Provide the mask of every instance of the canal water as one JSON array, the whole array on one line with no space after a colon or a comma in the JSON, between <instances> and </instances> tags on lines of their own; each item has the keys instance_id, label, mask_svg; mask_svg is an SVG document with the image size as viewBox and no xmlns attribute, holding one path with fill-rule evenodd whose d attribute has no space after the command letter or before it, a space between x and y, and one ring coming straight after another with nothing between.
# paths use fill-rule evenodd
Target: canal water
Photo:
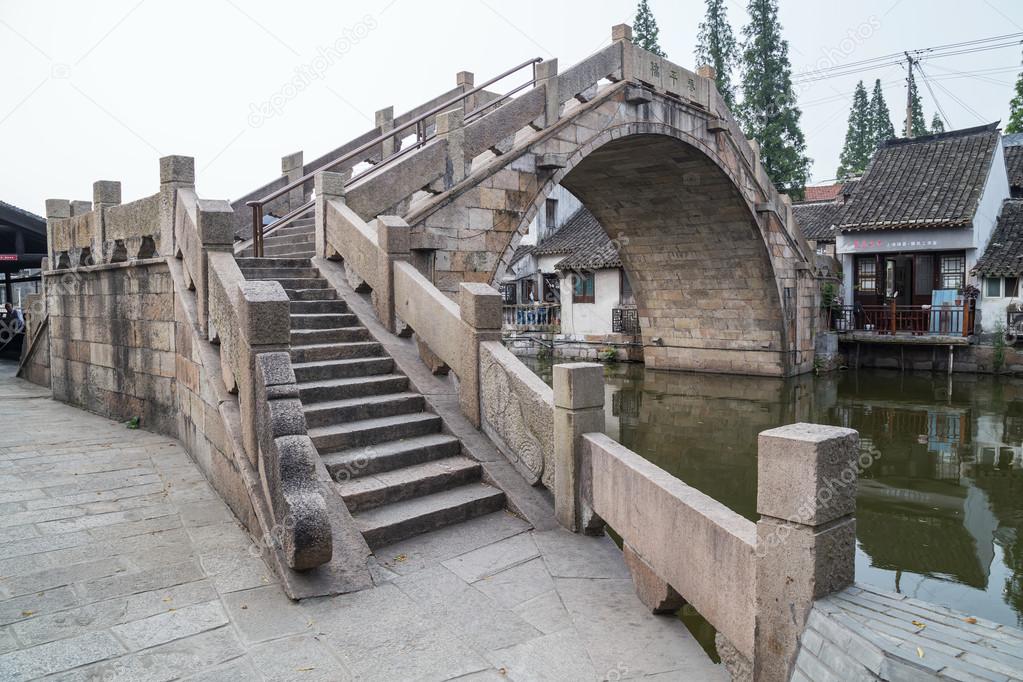
<instances>
[{"instance_id":1,"label":"canal water","mask_svg":"<svg viewBox=\"0 0 1023 682\"><path fill-rule=\"evenodd\" d=\"M1008 625L1023 626L1023 379L869 370L782 379L655 371L638 364L607 365L606 434L672 474L751 520L756 520L756 442L759 431L800 420L854 428L860 432L862 450L871 454L872 464L861 476L858 490L856 580ZM522 358L544 381L551 382L551 364Z\"/></svg>"}]
</instances>

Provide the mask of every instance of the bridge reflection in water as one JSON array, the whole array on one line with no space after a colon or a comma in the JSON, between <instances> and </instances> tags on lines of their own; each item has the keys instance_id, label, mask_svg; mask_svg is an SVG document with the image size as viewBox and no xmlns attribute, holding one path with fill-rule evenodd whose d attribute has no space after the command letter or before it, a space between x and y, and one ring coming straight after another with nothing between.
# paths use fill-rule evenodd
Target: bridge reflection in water
<instances>
[{"instance_id":1,"label":"bridge reflection in water","mask_svg":"<svg viewBox=\"0 0 1023 682\"><path fill-rule=\"evenodd\" d=\"M756 436L762 430L804 420L858 429L863 453L871 463L860 477L857 513L857 580L1007 624L1023 626L1023 380L966 375L914 374L874 370L782 379L652 371L640 365L607 366L607 434L674 475L754 521L756 517ZM549 383L551 366L527 357L526 362Z\"/></svg>"}]
</instances>

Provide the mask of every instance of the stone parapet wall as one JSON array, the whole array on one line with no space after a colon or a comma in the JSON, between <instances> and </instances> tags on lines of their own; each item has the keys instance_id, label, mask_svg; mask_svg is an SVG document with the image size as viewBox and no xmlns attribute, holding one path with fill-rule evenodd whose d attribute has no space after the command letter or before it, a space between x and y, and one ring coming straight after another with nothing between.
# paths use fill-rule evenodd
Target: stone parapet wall
<instances>
[{"instance_id":1,"label":"stone parapet wall","mask_svg":"<svg viewBox=\"0 0 1023 682\"><path fill-rule=\"evenodd\" d=\"M532 485L541 482L549 489L553 489L555 473L553 418L553 391L497 340L482 343L480 350L480 379L481 429Z\"/></svg>"}]
</instances>

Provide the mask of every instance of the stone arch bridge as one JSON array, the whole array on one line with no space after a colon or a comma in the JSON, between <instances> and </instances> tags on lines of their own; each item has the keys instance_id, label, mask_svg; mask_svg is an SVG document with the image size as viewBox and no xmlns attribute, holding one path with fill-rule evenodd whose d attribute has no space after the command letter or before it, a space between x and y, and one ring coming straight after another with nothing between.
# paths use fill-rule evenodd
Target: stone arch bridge
<instances>
[{"instance_id":1,"label":"stone arch bridge","mask_svg":"<svg viewBox=\"0 0 1023 682\"><path fill-rule=\"evenodd\" d=\"M231 203L198 197L193 158L162 157L158 193L122 204L119 182L97 181L91 202L47 200L48 257L42 298L32 303L21 375L51 387L55 398L177 438L245 527L265 544L267 559L293 599L369 589L381 578L373 558L396 556L395 543L479 519L488 542L501 534L507 509L528 529L600 530L602 519L619 533L642 599L655 610L684 599L716 626L725 660L752 665L757 680L787 679L803 623L777 614L806 613L812 600L847 586L853 577L853 501L797 523L795 532L817 565L766 545L780 520L799 517L790 503L817 499L818 461L833 442L847 460L855 454L855 433L798 428L764 442L760 524L745 519L604 437L603 376L599 364L557 366L552 390L501 345L501 298L494 288L538 208L558 183L568 188L594 213L617 245L638 301L646 362L652 367L780 376L810 371L819 295L811 250L796 229L788 199L771 187L754 144L743 136L705 71L696 74L631 44L628 26L618 26L611 45L562 72L555 60L526 62L534 71L528 82L503 96L459 73L457 88L398 117L384 109L374 129L307 165L297 153L284 158L281 177ZM264 212L279 218L264 228Z\"/></svg>"},{"instance_id":2,"label":"stone arch bridge","mask_svg":"<svg viewBox=\"0 0 1023 682\"><path fill-rule=\"evenodd\" d=\"M811 371L818 298L813 252L795 226L789 198L774 189L759 159L757 143L746 139L714 86L709 68L694 73L632 45L625 26L615 28L613 44L561 73L556 59L536 64L533 87L520 96L507 99L494 95L484 116L469 115L470 105L437 114L429 143L354 180L345 180L345 202L365 221L386 213L402 216L411 228L409 247L412 259L439 289L454 294L461 282L498 283L530 222L556 184L566 186L596 216L614 242L634 288L639 311L645 361L649 367L765 375L789 375ZM332 249L320 232L318 249L329 256Z\"/></svg>"}]
</instances>

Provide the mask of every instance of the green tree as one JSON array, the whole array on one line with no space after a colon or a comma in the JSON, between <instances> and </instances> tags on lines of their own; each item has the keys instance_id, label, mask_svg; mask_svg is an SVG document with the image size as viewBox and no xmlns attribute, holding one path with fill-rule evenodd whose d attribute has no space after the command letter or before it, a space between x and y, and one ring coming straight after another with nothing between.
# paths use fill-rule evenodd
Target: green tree
<instances>
[{"instance_id":1,"label":"green tree","mask_svg":"<svg viewBox=\"0 0 1023 682\"><path fill-rule=\"evenodd\" d=\"M781 37L777 0L748 0L749 23L743 29L743 47L741 60L743 101L738 110L746 135L760 143L762 161L769 176L780 191L787 192L797 199L802 197L809 174L810 159L806 155L805 137L800 127L801 110L796 106L791 79L791 66L788 55L788 42Z\"/></svg>"},{"instance_id":2,"label":"green tree","mask_svg":"<svg viewBox=\"0 0 1023 682\"><path fill-rule=\"evenodd\" d=\"M876 79L869 103L870 115L870 131L871 153L882 143L895 137L895 130L891 120L891 115L883 94L880 79Z\"/></svg>"},{"instance_id":3,"label":"green tree","mask_svg":"<svg viewBox=\"0 0 1023 682\"><path fill-rule=\"evenodd\" d=\"M1004 130L1005 133L1019 133L1023 132L1023 72L1021 72L1016 82L1015 89L1015 94L1010 103L1010 113L1009 120Z\"/></svg>"},{"instance_id":4,"label":"green tree","mask_svg":"<svg viewBox=\"0 0 1023 682\"><path fill-rule=\"evenodd\" d=\"M919 92L916 86L915 80L911 67L910 69L908 83L909 92L908 97L910 113L910 122L911 128L907 131L905 122L903 125L903 136L908 137L919 137L929 135L924 116Z\"/></svg>"},{"instance_id":5,"label":"green tree","mask_svg":"<svg viewBox=\"0 0 1023 682\"><path fill-rule=\"evenodd\" d=\"M872 131L869 106L866 90L861 80L855 88L844 146L840 156L840 163L837 173L837 178L841 181L862 174L875 148L874 142L871 135Z\"/></svg>"},{"instance_id":6,"label":"green tree","mask_svg":"<svg viewBox=\"0 0 1023 682\"><path fill-rule=\"evenodd\" d=\"M727 11L724 0L707 0L707 5L705 19L699 26L698 41L695 52L696 64L708 64L714 67L716 74L716 87L730 110L735 106L735 88L731 79L731 73L736 63L738 46L727 17Z\"/></svg>"},{"instance_id":7,"label":"green tree","mask_svg":"<svg viewBox=\"0 0 1023 682\"><path fill-rule=\"evenodd\" d=\"M931 127L931 133L937 134L938 133L942 133L946 131L944 123L937 112L935 112L932 118Z\"/></svg>"},{"instance_id":8,"label":"green tree","mask_svg":"<svg viewBox=\"0 0 1023 682\"><path fill-rule=\"evenodd\" d=\"M661 49L658 43L659 30L654 16L646 0L639 0L633 26L634 32L633 43L659 56L666 57L666 53Z\"/></svg>"}]
</instances>

